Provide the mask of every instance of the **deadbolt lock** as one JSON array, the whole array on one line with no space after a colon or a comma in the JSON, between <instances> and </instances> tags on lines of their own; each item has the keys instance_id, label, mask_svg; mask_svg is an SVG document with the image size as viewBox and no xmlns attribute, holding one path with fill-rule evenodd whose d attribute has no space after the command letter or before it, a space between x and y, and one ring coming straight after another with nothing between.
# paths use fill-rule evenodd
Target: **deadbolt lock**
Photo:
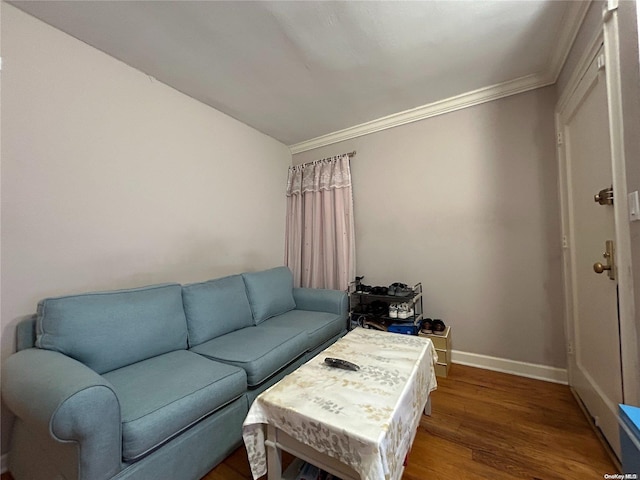
<instances>
[{"instance_id":1,"label":"deadbolt lock","mask_svg":"<svg viewBox=\"0 0 640 480\"><path fill-rule=\"evenodd\" d=\"M615 269L614 250L614 246L613 241L607 240L605 243L605 252L602 254L606 261L604 265L600 262L596 262L593 266L594 271L599 274L601 274L605 271L607 271L608 275L611 280L615 280Z\"/></svg>"},{"instance_id":2,"label":"deadbolt lock","mask_svg":"<svg viewBox=\"0 0 640 480\"><path fill-rule=\"evenodd\" d=\"M602 205L613 205L614 200L613 191L613 186L601 190L596 194L594 196L594 201Z\"/></svg>"}]
</instances>

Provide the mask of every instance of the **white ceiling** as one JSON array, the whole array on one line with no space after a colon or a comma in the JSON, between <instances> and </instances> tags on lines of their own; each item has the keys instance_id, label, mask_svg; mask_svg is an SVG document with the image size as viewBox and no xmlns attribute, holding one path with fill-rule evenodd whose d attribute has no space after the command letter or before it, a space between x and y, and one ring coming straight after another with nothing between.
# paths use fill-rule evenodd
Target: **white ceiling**
<instances>
[{"instance_id":1,"label":"white ceiling","mask_svg":"<svg viewBox=\"0 0 640 480\"><path fill-rule=\"evenodd\" d=\"M554 82L588 3L552 0L510 1L448 1L261 1L257 2L237 1L15 1L11 4L173 87L289 145L293 145L380 118L487 87L520 81L527 89Z\"/></svg>"}]
</instances>

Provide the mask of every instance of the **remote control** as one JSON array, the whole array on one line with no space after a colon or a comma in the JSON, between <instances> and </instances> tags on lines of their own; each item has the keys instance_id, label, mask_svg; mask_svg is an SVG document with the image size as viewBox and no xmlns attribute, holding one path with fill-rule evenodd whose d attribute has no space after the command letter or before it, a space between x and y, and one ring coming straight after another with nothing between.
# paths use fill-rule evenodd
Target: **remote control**
<instances>
[{"instance_id":1,"label":"remote control","mask_svg":"<svg viewBox=\"0 0 640 480\"><path fill-rule=\"evenodd\" d=\"M355 371L359 370L361 368L355 364L342 359L326 357L324 361L327 365L331 367L338 368Z\"/></svg>"}]
</instances>

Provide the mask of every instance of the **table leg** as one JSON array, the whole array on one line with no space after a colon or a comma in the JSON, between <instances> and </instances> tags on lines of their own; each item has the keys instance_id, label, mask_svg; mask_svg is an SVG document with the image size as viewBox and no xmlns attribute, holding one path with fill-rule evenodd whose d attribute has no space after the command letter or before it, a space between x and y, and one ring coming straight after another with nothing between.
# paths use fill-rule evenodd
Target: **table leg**
<instances>
[{"instance_id":1,"label":"table leg","mask_svg":"<svg viewBox=\"0 0 640 480\"><path fill-rule=\"evenodd\" d=\"M423 413L427 416L431 416L432 411L431 404L431 397L429 396L425 405Z\"/></svg>"},{"instance_id":2,"label":"table leg","mask_svg":"<svg viewBox=\"0 0 640 480\"><path fill-rule=\"evenodd\" d=\"M282 476L282 459L281 450L277 445L277 437L276 428L272 425L267 424L267 442L265 442L267 450L267 476L268 480L281 480Z\"/></svg>"}]
</instances>

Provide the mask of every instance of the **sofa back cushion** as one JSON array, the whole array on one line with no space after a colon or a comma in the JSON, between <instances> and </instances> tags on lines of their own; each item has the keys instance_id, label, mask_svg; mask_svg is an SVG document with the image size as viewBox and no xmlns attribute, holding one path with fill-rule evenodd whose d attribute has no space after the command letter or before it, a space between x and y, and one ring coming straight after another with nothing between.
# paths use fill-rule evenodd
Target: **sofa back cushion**
<instances>
[{"instance_id":1,"label":"sofa back cushion","mask_svg":"<svg viewBox=\"0 0 640 480\"><path fill-rule=\"evenodd\" d=\"M187 328L182 301L181 286L177 284L167 284L133 289L93 293L45 299L39 302L36 323L36 347L58 351L83 363L100 374L168 352L187 348Z\"/></svg>"},{"instance_id":2,"label":"sofa back cushion","mask_svg":"<svg viewBox=\"0 0 640 480\"><path fill-rule=\"evenodd\" d=\"M183 286L182 293L187 322L189 338L189 345L192 347L227 333L253 325L252 315L243 280L239 274L214 280Z\"/></svg>"},{"instance_id":3,"label":"sofa back cushion","mask_svg":"<svg viewBox=\"0 0 640 480\"><path fill-rule=\"evenodd\" d=\"M269 318L286 312L295 309L296 305L293 296L293 277L291 271L286 267L278 267L268 270L242 274L246 288L255 324L257 325Z\"/></svg>"}]
</instances>

